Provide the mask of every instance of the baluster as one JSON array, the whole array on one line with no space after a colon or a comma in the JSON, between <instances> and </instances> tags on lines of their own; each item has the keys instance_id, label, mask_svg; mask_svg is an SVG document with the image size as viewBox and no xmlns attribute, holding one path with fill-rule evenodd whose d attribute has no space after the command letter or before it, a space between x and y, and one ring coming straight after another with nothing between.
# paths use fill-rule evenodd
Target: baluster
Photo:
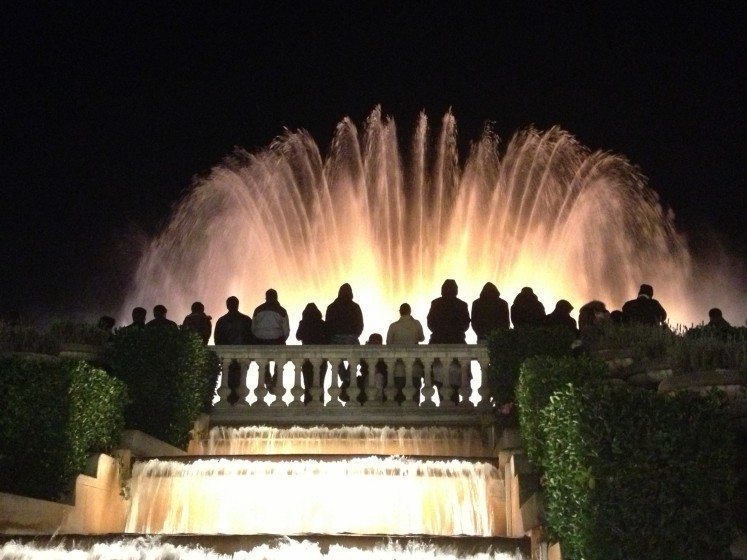
<instances>
[{"instance_id":1,"label":"baluster","mask_svg":"<svg viewBox=\"0 0 747 560\"><path fill-rule=\"evenodd\" d=\"M452 379L458 379L458 365L453 362L453 358L450 356L444 358L443 365L443 384L441 390L442 397L440 407L451 408L455 406L453 400L455 391L458 395L458 389L452 388Z\"/></svg>"},{"instance_id":2,"label":"baluster","mask_svg":"<svg viewBox=\"0 0 747 560\"><path fill-rule=\"evenodd\" d=\"M290 361L292 362L294 369L294 382L290 392L293 398L293 399L288 405L294 407L303 406L304 389L302 386L302 368L304 361L303 359L295 359Z\"/></svg>"},{"instance_id":3,"label":"baluster","mask_svg":"<svg viewBox=\"0 0 747 560\"><path fill-rule=\"evenodd\" d=\"M231 360L227 358L221 358L220 362L221 364L221 381L220 386L217 392L219 399L217 403L215 403L214 408L219 409L227 409L232 405L227 401L231 391L228 386L229 367Z\"/></svg>"},{"instance_id":4,"label":"baluster","mask_svg":"<svg viewBox=\"0 0 747 560\"><path fill-rule=\"evenodd\" d=\"M403 390L404 401L402 402L402 406L406 408L413 408L418 407L418 402L414 401L413 398L416 393L416 389L414 385L414 374L417 366L415 357L405 361L403 358L403 367L405 375L405 384Z\"/></svg>"},{"instance_id":5,"label":"baluster","mask_svg":"<svg viewBox=\"0 0 747 560\"><path fill-rule=\"evenodd\" d=\"M350 385L347 391L349 396L348 406L353 405L358 406L361 404L359 399L362 393L364 395L366 390L359 388L357 375L360 359L360 355L354 354L349 357ZM369 378L374 368L369 363Z\"/></svg>"},{"instance_id":6,"label":"baluster","mask_svg":"<svg viewBox=\"0 0 747 560\"><path fill-rule=\"evenodd\" d=\"M255 390L255 392L257 399L255 406L262 407L267 407L268 405L265 401L265 397L268 393L264 380L265 370L265 366L269 364L269 360L259 358L255 360L258 368L257 383Z\"/></svg>"},{"instance_id":7,"label":"baluster","mask_svg":"<svg viewBox=\"0 0 747 560\"><path fill-rule=\"evenodd\" d=\"M396 359L392 359L387 362L387 380L386 387L384 390L384 394L386 398L385 406L389 407L394 407L399 406L395 399L397 392L394 381L395 377Z\"/></svg>"},{"instance_id":8,"label":"baluster","mask_svg":"<svg viewBox=\"0 0 747 560\"><path fill-rule=\"evenodd\" d=\"M287 361L285 357L281 356L274 360L275 376L274 374L275 382L273 393L277 398L271 404L272 407L286 407L287 405L283 399L285 395L286 390L283 384L283 374L284 366Z\"/></svg>"},{"instance_id":9,"label":"baluster","mask_svg":"<svg viewBox=\"0 0 747 560\"><path fill-rule=\"evenodd\" d=\"M331 371L331 367L325 359L319 367L310 359L313 370L313 378L312 385L310 389L311 396L311 400L308 405L315 408L324 406L324 389L321 374L322 368L326 368Z\"/></svg>"},{"instance_id":10,"label":"baluster","mask_svg":"<svg viewBox=\"0 0 747 560\"><path fill-rule=\"evenodd\" d=\"M460 407L465 408L473 408L474 406L470 399L473 391L471 385L471 368L472 360L463 357L461 365L461 382L459 394L462 398L459 404Z\"/></svg>"},{"instance_id":11,"label":"baluster","mask_svg":"<svg viewBox=\"0 0 747 560\"><path fill-rule=\"evenodd\" d=\"M330 401L325 405L329 407L338 407L343 406L339 400L339 396L341 391L340 387L341 381L339 374L339 358L330 361L330 370L328 373L331 379L331 385L329 391Z\"/></svg>"},{"instance_id":12,"label":"baluster","mask_svg":"<svg viewBox=\"0 0 747 560\"><path fill-rule=\"evenodd\" d=\"M431 354L423 358L424 369L423 386L422 392L424 399L420 406L424 408L432 408L436 406L433 401L433 397L435 393L435 388L433 384L432 368L434 367L434 358Z\"/></svg>"},{"instance_id":13,"label":"baluster","mask_svg":"<svg viewBox=\"0 0 747 560\"><path fill-rule=\"evenodd\" d=\"M240 407L248 407L249 405L246 399L251 392L247 385L247 375L249 362L245 359L237 359L239 370L239 382L236 391L238 399L235 406Z\"/></svg>"},{"instance_id":14,"label":"baluster","mask_svg":"<svg viewBox=\"0 0 747 560\"><path fill-rule=\"evenodd\" d=\"M481 371L481 383L478 392L480 399L477 406L481 409L487 409L491 407L490 399L491 395L491 390L488 375L488 367L489 363L487 357L478 361Z\"/></svg>"},{"instance_id":15,"label":"baluster","mask_svg":"<svg viewBox=\"0 0 747 560\"><path fill-rule=\"evenodd\" d=\"M370 407L380 407L382 404L382 392L380 389L380 380L379 382L380 375L376 372L379 359L377 356L368 360L369 366L369 372L368 385L365 389L365 393L367 398L365 406Z\"/></svg>"}]
</instances>

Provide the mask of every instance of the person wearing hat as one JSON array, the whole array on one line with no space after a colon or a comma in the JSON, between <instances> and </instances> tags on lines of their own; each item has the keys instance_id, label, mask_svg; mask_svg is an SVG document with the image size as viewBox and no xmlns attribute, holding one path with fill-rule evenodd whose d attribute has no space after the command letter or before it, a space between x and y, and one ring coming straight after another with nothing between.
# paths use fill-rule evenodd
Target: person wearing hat
<instances>
[{"instance_id":1,"label":"person wearing hat","mask_svg":"<svg viewBox=\"0 0 747 560\"><path fill-rule=\"evenodd\" d=\"M570 313L574 308L567 300L561 299L556 304L554 311L547 315L545 320L547 326L553 326L566 327L570 329L574 332L577 332L576 320L570 316Z\"/></svg>"},{"instance_id":2,"label":"person wearing hat","mask_svg":"<svg viewBox=\"0 0 747 560\"><path fill-rule=\"evenodd\" d=\"M654 326L659 326L663 324L667 317L667 313L660 303L653 296L653 287L647 284L642 284L639 290L638 297L625 303L622 308L623 320L624 323L636 323Z\"/></svg>"}]
</instances>

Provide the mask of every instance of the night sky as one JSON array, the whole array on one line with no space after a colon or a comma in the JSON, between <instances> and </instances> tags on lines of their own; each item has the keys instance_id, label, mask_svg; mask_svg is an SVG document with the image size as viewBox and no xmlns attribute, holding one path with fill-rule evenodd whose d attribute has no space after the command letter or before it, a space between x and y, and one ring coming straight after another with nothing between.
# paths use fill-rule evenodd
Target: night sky
<instances>
[{"instance_id":1,"label":"night sky","mask_svg":"<svg viewBox=\"0 0 747 560\"><path fill-rule=\"evenodd\" d=\"M0 313L16 310L32 320L58 314L116 313L141 243L166 223L170 210L189 187L193 175L207 172L237 145L253 151L265 146L285 128L309 130L325 152L337 123L346 115L360 125L376 105L396 120L403 140L408 139L421 109L436 123L450 107L457 119L462 157L488 121L505 141L520 127L561 125L589 147L624 154L642 170L697 251L718 237L743 264L745 260L745 118L745 3L703 3L693 8L612 5L578 9L555 3L552 8L509 10L494 2L467 9L465 3L449 8L433 2L377 2L234 4L155 3L151 6L69 3L39 4L19 2L3 7L0 59L2 63L1 270Z\"/></svg>"}]
</instances>

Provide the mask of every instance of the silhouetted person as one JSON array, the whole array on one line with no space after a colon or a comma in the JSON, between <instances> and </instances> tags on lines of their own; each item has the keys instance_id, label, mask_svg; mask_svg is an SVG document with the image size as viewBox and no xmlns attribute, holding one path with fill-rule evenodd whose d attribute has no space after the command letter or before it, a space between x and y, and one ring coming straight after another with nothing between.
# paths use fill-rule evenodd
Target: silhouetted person
<instances>
[{"instance_id":1,"label":"silhouetted person","mask_svg":"<svg viewBox=\"0 0 747 560\"><path fill-rule=\"evenodd\" d=\"M110 316L103 316L99 318L97 323L97 327L102 330L110 334L111 334L115 324L115 319Z\"/></svg>"},{"instance_id":2,"label":"silhouetted person","mask_svg":"<svg viewBox=\"0 0 747 560\"><path fill-rule=\"evenodd\" d=\"M212 318L204 313L204 305L199 301L193 303L191 307L191 313L185 317L182 327L196 333L200 336L204 344L207 345L212 331Z\"/></svg>"},{"instance_id":3,"label":"silhouetted person","mask_svg":"<svg viewBox=\"0 0 747 560\"><path fill-rule=\"evenodd\" d=\"M267 289L265 296L265 301L255 309L252 320L252 333L258 345L284 345L290 333L289 321L287 311L279 304L277 291L273 289ZM279 364L276 363L276 370L274 374L270 375L270 366L268 361L265 373L265 384L270 389L274 389L277 379Z\"/></svg>"},{"instance_id":4,"label":"silhouetted person","mask_svg":"<svg viewBox=\"0 0 747 560\"><path fill-rule=\"evenodd\" d=\"M232 296L226 300L226 305L228 312L217 320L215 328L214 339L216 345L244 345L251 344L253 340L252 335L252 318L238 311L239 305L239 298Z\"/></svg>"},{"instance_id":5,"label":"silhouetted person","mask_svg":"<svg viewBox=\"0 0 747 560\"><path fill-rule=\"evenodd\" d=\"M596 300L592 300L582 306L579 310L579 319L578 324L581 329L598 325L610 319L610 314L603 302Z\"/></svg>"},{"instance_id":6,"label":"silhouetted person","mask_svg":"<svg viewBox=\"0 0 747 560\"><path fill-rule=\"evenodd\" d=\"M252 319L239 311L239 298L231 296L225 301L228 312L217 320L214 335L214 341L216 345L246 345L253 343L252 330ZM231 391L227 400L231 405L239 400L234 390L238 387L241 376L240 365L236 360L232 360L228 367L228 387Z\"/></svg>"},{"instance_id":7,"label":"silhouetted person","mask_svg":"<svg viewBox=\"0 0 747 560\"><path fill-rule=\"evenodd\" d=\"M296 333L296 337L303 345L312 344L329 344L329 337L326 324L322 317L322 313L314 303L309 303L304 309L302 313L302 317ZM307 403L311 401L311 393L310 389L313 383L313 366L309 359L305 359L302 365L302 374L304 382L304 402ZM319 377L320 387L324 388L324 380L326 375L327 365L327 361L323 360L320 366L320 376ZM320 399L324 402L324 390Z\"/></svg>"},{"instance_id":8,"label":"silhouetted person","mask_svg":"<svg viewBox=\"0 0 747 560\"><path fill-rule=\"evenodd\" d=\"M362 313L358 304L353 301L353 292L350 284L346 283L340 286L337 297L327 308L325 318L331 344L359 344L359 339L364 327ZM337 368L341 379L341 385L340 400L348 401L347 389L350 384L350 370L341 362Z\"/></svg>"},{"instance_id":9,"label":"silhouetted person","mask_svg":"<svg viewBox=\"0 0 747 560\"><path fill-rule=\"evenodd\" d=\"M637 323L646 325L657 326L663 324L667 317L667 313L658 301L653 298L653 287L647 284L642 284L639 290L638 297L625 303L622 309L624 323Z\"/></svg>"},{"instance_id":10,"label":"silhouetted person","mask_svg":"<svg viewBox=\"0 0 747 560\"><path fill-rule=\"evenodd\" d=\"M427 324L431 332L429 344L465 344L465 334L470 324L470 320L467 303L457 298L458 288L456 281L448 278L443 284L441 290L441 297L433 300L427 317ZM459 402L458 390L461 386L461 375L452 375L454 363L458 369L462 367L456 361L448 367L448 383L453 390L451 399L455 404ZM443 399L441 388L444 383L444 366L439 362L433 365L433 384L437 387L439 398Z\"/></svg>"},{"instance_id":11,"label":"silhouetted person","mask_svg":"<svg viewBox=\"0 0 747 560\"><path fill-rule=\"evenodd\" d=\"M145 308L139 307L135 307L132 311L132 323L127 326L137 329L141 329L145 327L146 322L147 312Z\"/></svg>"},{"instance_id":12,"label":"silhouetted person","mask_svg":"<svg viewBox=\"0 0 747 560\"><path fill-rule=\"evenodd\" d=\"M146 327L150 328L157 327L163 327L168 328L179 329L176 323L166 317L167 313L167 308L163 305L159 305L154 306L153 311L154 319L146 323Z\"/></svg>"},{"instance_id":13,"label":"silhouetted person","mask_svg":"<svg viewBox=\"0 0 747 560\"><path fill-rule=\"evenodd\" d=\"M706 326L718 329L727 330L731 328L730 323L726 321L723 317L722 311L718 308L713 308L709 310L709 322Z\"/></svg>"},{"instance_id":14,"label":"silhouetted person","mask_svg":"<svg viewBox=\"0 0 747 560\"><path fill-rule=\"evenodd\" d=\"M492 282L487 282L482 289L479 298L475 300L472 305L471 320L472 327L477 336L478 343L487 341L488 336L492 331L501 329L506 330L510 328L509 317L509 308L507 302L501 298L497 287Z\"/></svg>"},{"instance_id":15,"label":"silhouetted person","mask_svg":"<svg viewBox=\"0 0 747 560\"><path fill-rule=\"evenodd\" d=\"M524 327L535 327L543 325L545 321L545 310L543 305L530 287L524 287L514 300L510 310L512 323L515 328Z\"/></svg>"},{"instance_id":16,"label":"silhouetted person","mask_svg":"<svg viewBox=\"0 0 747 560\"><path fill-rule=\"evenodd\" d=\"M422 324L411 316L411 305L404 303L399 307L400 318L389 326L386 339L386 345L400 345L404 346L415 345L425 340ZM405 363L399 358L395 363L394 370L394 383L398 390L395 400L401 403L404 399L402 391L405 385ZM419 402L423 376L423 364L419 359L413 365L413 385L416 391L413 397L414 402ZM380 381L382 390L386 388L388 381L385 374Z\"/></svg>"},{"instance_id":17,"label":"silhouetted person","mask_svg":"<svg viewBox=\"0 0 747 560\"><path fill-rule=\"evenodd\" d=\"M429 343L434 344L444 343L451 344L465 344L465 334L470 324L470 318L467 303L457 298L458 290L457 283L452 279L447 279L442 285L440 297L432 301L427 317L427 325L431 332Z\"/></svg>"},{"instance_id":18,"label":"silhouetted person","mask_svg":"<svg viewBox=\"0 0 747 560\"><path fill-rule=\"evenodd\" d=\"M556 303L555 309L551 313L547 315L545 325L550 326L565 327L574 332L577 332L576 321L570 314L574 307L566 300L562 299Z\"/></svg>"},{"instance_id":19,"label":"silhouetted person","mask_svg":"<svg viewBox=\"0 0 747 560\"><path fill-rule=\"evenodd\" d=\"M360 365L361 375L357 377L356 382L360 391L357 400L362 404L368 401L367 389L368 390L370 377L368 364L366 360L361 360ZM375 382L381 387L381 379L386 379L388 368L382 359L378 359L375 365ZM370 345L379 346L383 345L383 338L381 334L377 333L372 333L369 337L365 344Z\"/></svg>"},{"instance_id":20,"label":"silhouetted person","mask_svg":"<svg viewBox=\"0 0 747 560\"><path fill-rule=\"evenodd\" d=\"M613 310L609 315L609 317L612 323L616 325L622 324L624 322L623 317L622 311L620 310Z\"/></svg>"}]
</instances>

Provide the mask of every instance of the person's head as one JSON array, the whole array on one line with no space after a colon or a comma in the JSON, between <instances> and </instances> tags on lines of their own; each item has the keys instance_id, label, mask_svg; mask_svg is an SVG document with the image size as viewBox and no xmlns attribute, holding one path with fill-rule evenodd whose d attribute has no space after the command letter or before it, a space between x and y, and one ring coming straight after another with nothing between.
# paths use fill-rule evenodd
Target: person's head
<instances>
[{"instance_id":1,"label":"person's head","mask_svg":"<svg viewBox=\"0 0 747 560\"><path fill-rule=\"evenodd\" d=\"M614 324L622 324L624 318L623 314L621 310L613 310L610 314L610 318Z\"/></svg>"},{"instance_id":2,"label":"person's head","mask_svg":"<svg viewBox=\"0 0 747 560\"><path fill-rule=\"evenodd\" d=\"M230 296L226 301L226 306L229 311L237 311L239 307L239 299L235 296Z\"/></svg>"},{"instance_id":3,"label":"person's head","mask_svg":"<svg viewBox=\"0 0 747 560\"><path fill-rule=\"evenodd\" d=\"M278 294L276 290L274 289L268 289L265 294L267 303L268 302L277 302L278 300Z\"/></svg>"},{"instance_id":4,"label":"person's head","mask_svg":"<svg viewBox=\"0 0 747 560\"><path fill-rule=\"evenodd\" d=\"M533 289L530 287L523 287L519 293L525 296L529 296L534 295Z\"/></svg>"},{"instance_id":5,"label":"person's head","mask_svg":"<svg viewBox=\"0 0 747 560\"><path fill-rule=\"evenodd\" d=\"M353 300L353 293L351 285L349 283L345 283L340 286L338 293L338 298L345 300Z\"/></svg>"},{"instance_id":6,"label":"person's head","mask_svg":"<svg viewBox=\"0 0 747 560\"><path fill-rule=\"evenodd\" d=\"M401 316L406 316L411 314L411 306L407 303L402 303L399 309L399 312Z\"/></svg>"},{"instance_id":7,"label":"person's head","mask_svg":"<svg viewBox=\"0 0 747 560\"><path fill-rule=\"evenodd\" d=\"M383 345L383 338L381 334L377 333L372 333L366 343L368 345Z\"/></svg>"},{"instance_id":8,"label":"person's head","mask_svg":"<svg viewBox=\"0 0 747 560\"><path fill-rule=\"evenodd\" d=\"M153 314L156 319L165 317L167 313L167 309L164 305L158 304L160 305L156 305L153 309Z\"/></svg>"},{"instance_id":9,"label":"person's head","mask_svg":"<svg viewBox=\"0 0 747 560\"><path fill-rule=\"evenodd\" d=\"M144 324L146 319L147 313L146 309L141 307L135 307L132 311L132 317L133 323L140 324Z\"/></svg>"},{"instance_id":10,"label":"person's head","mask_svg":"<svg viewBox=\"0 0 747 560\"><path fill-rule=\"evenodd\" d=\"M644 296L649 298L653 298L653 287L650 285L646 284L642 284L639 289L638 295L640 296Z\"/></svg>"},{"instance_id":11,"label":"person's head","mask_svg":"<svg viewBox=\"0 0 747 560\"><path fill-rule=\"evenodd\" d=\"M483 287L480 294L480 298L494 299L498 299L500 297L500 293L497 287L491 282L487 282Z\"/></svg>"},{"instance_id":12,"label":"person's head","mask_svg":"<svg viewBox=\"0 0 747 560\"><path fill-rule=\"evenodd\" d=\"M567 300L561 299L556 304L555 309L563 313L569 313L574 309L572 305Z\"/></svg>"},{"instance_id":13,"label":"person's head","mask_svg":"<svg viewBox=\"0 0 747 560\"><path fill-rule=\"evenodd\" d=\"M312 302L307 304L302 313L302 319L311 320L322 320L322 314L316 305Z\"/></svg>"},{"instance_id":14,"label":"person's head","mask_svg":"<svg viewBox=\"0 0 747 560\"><path fill-rule=\"evenodd\" d=\"M191 306L191 311L194 313L204 313L204 306L201 302L197 301L198 302L194 302Z\"/></svg>"},{"instance_id":15,"label":"person's head","mask_svg":"<svg viewBox=\"0 0 747 560\"><path fill-rule=\"evenodd\" d=\"M451 279L444 280L441 290L441 295L445 297L456 297L458 294L458 286L455 280Z\"/></svg>"},{"instance_id":16,"label":"person's head","mask_svg":"<svg viewBox=\"0 0 747 560\"><path fill-rule=\"evenodd\" d=\"M723 318L722 311L718 308L713 308L709 310L708 314L710 319L712 320L719 319Z\"/></svg>"}]
</instances>

